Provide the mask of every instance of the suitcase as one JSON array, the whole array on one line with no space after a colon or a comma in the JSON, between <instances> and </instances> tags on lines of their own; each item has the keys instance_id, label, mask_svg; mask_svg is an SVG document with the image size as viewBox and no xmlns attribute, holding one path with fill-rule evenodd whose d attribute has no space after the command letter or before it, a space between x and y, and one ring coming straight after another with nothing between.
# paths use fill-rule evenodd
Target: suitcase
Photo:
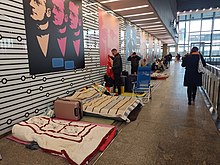
<instances>
[{"instance_id":1,"label":"suitcase","mask_svg":"<svg viewBox=\"0 0 220 165\"><path fill-rule=\"evenodd\" d=\"M54 112L56 117L58 118L72 120L76 120L74 121L80 120L83 116L83 110L81 102L78 100L69 100L61 99L57 99L54 104Z\"/></svg>"}]
</instances>

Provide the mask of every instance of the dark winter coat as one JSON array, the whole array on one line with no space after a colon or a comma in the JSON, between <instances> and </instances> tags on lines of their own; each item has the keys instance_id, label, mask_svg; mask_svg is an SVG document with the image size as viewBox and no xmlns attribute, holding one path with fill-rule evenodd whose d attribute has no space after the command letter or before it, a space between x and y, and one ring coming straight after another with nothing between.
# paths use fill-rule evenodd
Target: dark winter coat
<instances>
[{"instance_id":1,"label":"dark winter coat","mask_svg":"<svg viewBox=\"0 0 220 165\"><path fill-rule=\"evenodd\" d=\"M127 60L130 61L131 61L131 72L137 72L139 64L139 61L142 59L137 55L133 56L129 56Z\"/></svg>"},{"instance_id":2,"label":"dark winter coat","mask_svg":"<svg viewBox=\"0 0 220 165\"><path fill-rule=\"evenodd\" d=\"M122 70L122 61L121 57L119 53L118 53L113 57L110 58L113 60L113 64L112 68L114 75L117 74L121 74Z\"/></svg>"},{"instance_id":3,"label":"dark winter coat","mask_svg":"<svg viewBox=\"0 0 220 165\"><path fill-rule=\"evenodd\" d=\"M201 55L197 53L191 53L193 54L189 54L184 57L182 63L182 67L185 67L184 84L184 86L202 86L202 73L200 73L198 72L198 68L199 56L200 56L204 67L205 65L206 67L206 63L202 55Z\"/></svg>"}]
</instances>

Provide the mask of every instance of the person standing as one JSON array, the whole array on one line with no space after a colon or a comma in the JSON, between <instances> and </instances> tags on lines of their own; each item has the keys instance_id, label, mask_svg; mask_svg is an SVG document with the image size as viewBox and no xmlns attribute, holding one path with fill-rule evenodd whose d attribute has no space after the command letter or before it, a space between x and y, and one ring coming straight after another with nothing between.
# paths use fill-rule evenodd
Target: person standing
<instances>
[{"instance_id":1,"label":"person standing","mask_svg":"<svg viewBox=\"0 0 220 165\"><path fill-rule=\"evenodd\" d=\"M121 80L122 66L122 62L121 55L117 52L117 48L116 50L115 48L111 50L113 57L111 56L109 57L113 60L113 64L112 68L114 76L114 93L116 93L117 92L116 89L116 87L118 91L118 95L122 94L121 93Z\"/></svg>"},{"instance_id":2,"label":"person standing","mask_svg":"<svg viewBox=\"0 0 220 165\"><path fill-rule=\"evenodd\" d=\"M183 66L181 67L185 67L184 84L182 85L187 86L187 93L188 101L188 105L191 105L191 99L192 99L194 103L196 95L197 90L197 86L202 86L202 73L199 73L198 70L198 65L200 57L204 67L205 65L206 67L206 63L203 57L199 52L198 48L197 47L193 47L191 50L190 54L185 55L185 57L184 57L181 65Z\"/></svg>"},{"instance_id":3,"label":"person standing","mask_svg":"<svg viewBox=\"0 0 220 165\"><path fill-rule=\"evenodd\" d=\"M138 67L139 65L139 61L142 59L135 53L137 52L133 52L128 58L128 59L126 60L131 61L131 74L137 74Z\"/></svg>"}]
</instances>

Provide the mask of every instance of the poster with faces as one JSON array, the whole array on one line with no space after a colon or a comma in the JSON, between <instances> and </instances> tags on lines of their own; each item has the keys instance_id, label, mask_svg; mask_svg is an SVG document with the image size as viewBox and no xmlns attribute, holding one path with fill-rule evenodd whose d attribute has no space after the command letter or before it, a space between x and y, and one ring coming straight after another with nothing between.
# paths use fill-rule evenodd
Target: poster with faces
<instances>
[{"instance_id":1,"label":"poster with faces","mask_svg":"<svg viewBox=\"0 0 220 165\"><path fill-rule=\"evenodd\" d=\"M30 75L36 74L67 70L77 69L85 67L84 52L83 30L82 13L82 0L23 0L24 7L25 23L26 30L27 44L29 63Z\"/></svg>"}]
</instances>

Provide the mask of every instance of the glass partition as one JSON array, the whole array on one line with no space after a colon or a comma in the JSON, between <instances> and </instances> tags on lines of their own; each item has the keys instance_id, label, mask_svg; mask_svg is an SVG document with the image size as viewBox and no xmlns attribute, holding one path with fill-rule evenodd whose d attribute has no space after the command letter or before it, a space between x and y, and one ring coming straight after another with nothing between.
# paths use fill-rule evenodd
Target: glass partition
<instances>
[{"instance_id":1,"label":"glass partition","mask_svg":"<svg viewBox=\"0 0 220 165\"><path fill-rule=\"evenodd\" d=\"M220 50L219 52L220 46L220 12L211 12L213 11L207 12L202 13L198 13L196 12L185 15L179 16L179 28L179 34L178 51L181 55L184 50L189 51L193 45L198 46L200 50L204 55L205 56L209 57L214 56L220 56Z\"/></svg>"}]
</instances>

